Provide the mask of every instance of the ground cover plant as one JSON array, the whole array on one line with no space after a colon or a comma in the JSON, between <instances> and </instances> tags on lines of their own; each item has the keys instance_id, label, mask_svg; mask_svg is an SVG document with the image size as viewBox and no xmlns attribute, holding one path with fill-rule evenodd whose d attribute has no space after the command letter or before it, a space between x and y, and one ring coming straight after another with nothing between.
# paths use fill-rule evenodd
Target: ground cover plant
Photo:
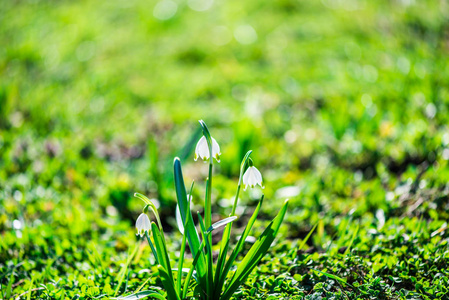
<instances>
[{"instance_id":1,"label":"ground cover plant","mask_svg":"<svg viewBox=\"0 0 449 300\"><path fill-rule=\"evenodd\" d=\"M158 274L148 243L135 236L134 224L142 211L142 202L133 197L135 191L147 196L157 209L166 237L169 260L174 264L179 260L182 238L176 220L176 198L173 157L181 158L185 183L194 180L191 211L202 213L208 172L191 159L202 132L194 123L203 117L222 148L221 163L214 166L211 206L211 224L228 217L233 205L241 160L249 149L264 179L264 202L236 264L251 250L251 238L260 236L288 197L289 209L270 249L232 296L237 299L442 299L448 298L449 137L448 118L449 89L448 4L444 1L292 1L203 1L195 0L125 1L6 1L0 5L0 234L0 299L106 299L126 296L148 290L163 294L167 292ZM235 244L258 205L262 190L258 188L241 193L230 241ZM221 230L212 231L212 254L220 251ZM186 268L194 259L187 247Z\"/></svg>"}]
</instances>

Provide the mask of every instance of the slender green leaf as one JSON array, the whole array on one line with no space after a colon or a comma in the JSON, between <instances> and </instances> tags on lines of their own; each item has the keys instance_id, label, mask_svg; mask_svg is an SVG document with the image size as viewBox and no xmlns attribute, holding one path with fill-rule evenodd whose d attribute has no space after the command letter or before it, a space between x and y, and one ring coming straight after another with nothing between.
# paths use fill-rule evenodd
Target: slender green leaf
<instances>
[{"instance_id":1,"label":"slender green leaf","mask_svg":"<svg viewBox=\"0 0 449 300\"><path fill-rule=\"evenodd\" d=\"M187 294L187 290L190 282L190 280L196 267L197 263L205 245L205 242L204 239L197 251L197 253L194 258L192 265L188 274L185 279L184 285L183 288L182 299L184 299L185 298Z\"/></svg>"},{"instance_id":2,"label":"slender green leaf","mask_svg":"<svg viewBox=\"0 0 449 300\"><path fill-rule=\"evenodd\" d=\"M213 224L207 229L206 233L209 233L216 229L226 225L227 224L232 222L237 219L237 216L232 216L219 221Z\"/></svg>"},{"instance_id":3,"label":"slender green leaf","mask_svg":"<svg viewBox=\"0 0 449 300\"><path fill-rule=\"evenodd\" d=\"M175 157L174 162L174 170L175 186L177 197L178 204L180 209L182 219L185 224L187 216L185 214L190 213L189 219L193 219L192 218L190 210L191 209L187 210L188 205L186 189L185 188L180 159ZM193 221L186 224L187 239L191 250L193 255L196 256L196 252L200 247L200 240ZM206 288L206 282L205 278L206 272L206 264L204 254L201 250L196 267L197 271L200 281L200 285L204 288Z\"/></svg>"},{"instance_id":4,"label":"slender green leaf","mask_svg":"<svg viewBox=\"0 0 449 300\"><path fill-rule=\"evenodd\" d=\"M220 285L220 277L223 272L223 268L225 265L225 260L227 255L232 227L232 224L228 224L225 228L223 233L223 237L219 252L215 274L214 282L220 286L220 287L217 293L221 293L222 284ZM242 179L245 169L248 160L253 150L249 150L245 155L241 163L240 170L239 179L231 214L230 216L234 216L238 201L241 188ZM217 292L217 289L214 290Z\"/></svg>"},{"instance_id":5,"label":"slender green leaf","mask_svg":"<svg viewBox=\"0 0 449 300\"><path fill-rule=\"evenodd\" d=\"M160 264L157 252L153 244L149 235L148 231L145 231L145 233L148 243L150 246L152 252L157 264Z\"/></svg>"},{"instance_id":6,"label":"slender green leaf","mask_svg":"<svg viewBox=\"0 0 449 300\"><path fill-rule=\"evenodd\" d=\"M178 266L179 270L182 270L183 266L185 249L186 245L186 239L187 235L184 231L184 229L185 225L183 223L183 230L182 234L183 234L181 245L179 261L178 262ZM190 222L190 208L191 196L189 196L189 197L186 208L189 211L186 211L186 224ZM177 286L177 291L180 296L181 293L181 286L182 272L178 271ZM193 181L192 183L189 195L191 195L194 183ZM181 219L180 212L179 214L179 219ZM179 212L179 206L177 206L178 210Z\"/></svg>"},{"instance_id":7,"label":"slender green leaf","mask_svg":"<svg viewBox=\"0 0 449 300\"><path fill-rule=\"evenodd\" d=\"M275 218L269 225L251 248L244 258L240 263L236 271L228 284L225 289L222 297L221 298L222 300L226 300L230 298L238 287L244 282L249 275L266 253L274 240L277 233L284 218L288 205L288 200L286 200L283 206L278 214Z\"/></svg>"},{"instance_id":8,"label":"slender green leaf","mask_svg":"<svg viewBox=\"0 0 449 300\"><path fill-rule=\"evenodd\" d=\"M117 280L118 278L118 282L114 295L117 295L118 291L119 290L124 279L125 278L127 269L133 258L137 252L139 245L137 243L132 253L128 258L125 265L123 265L116 278Z\"/></svg>"},{"instance_id":9,"label":"slender green leaf","mask_svg":"<svg viewBox=\"0 0 449 300\"><path fill-rule=\"evenodd\" d=\"M311 236L313 232L316 228L318 224L318 221L309 232L300 245L297 251L303 250L302 249L307 242L310 237Z\"/></svg>"},{"instance_id":10,"label":"slender green leaf","mask_svg":"<svg viewBox=\"0 0 449 300\"><path fill-rule=\"evenodd\" d=\"M357 234L359 230L359 225L357 225L356 230L354 232L349 245L348 246L344 254L345 255L347 255L349 253L354 241Z\"/></svg>"},{"instance_id":11,"label":"slender green leaf","mask_svg":"<svg viewBox=\"0 0 449 300\"><path fill-rule=\"evenodd\" d=\"M127 296L115 298L115 299L122 300L134 300L143 299L147 297L151 297L162 300L166 300L166 298L160 294L156 292L148 290L147 291L143 291L132 294Z\"/></svg>"},{"instance_id":12,"label":"slender green leaf","mask_svg":"<svg viewBox=\"0 0 449 300\"><path fill-rule=\"evenodd\" d=\"M170 262L167 251L164 239L163 240L162 234L159 230L158 226L153 222L152 221L151 226L155 245L159 260L160 265L168 272L169 276L173 282L173 278L171 270Z\"/></svg>"},{"instance_id":13,"label":"slender green leaf","mask_svg":"<svg viewBox=\"0 0 449 300\"><path fill-rule=\"evenodd\" d=\"M210 228L211 224L211 201L212 179L213 155L212 140L209 129L203 120L199 120L199 122L203 130L203 134L207 142L208 147L209 151L209 175L207 181L206 187L205 204L205 209L204 213L205 217L205 226Z\"/></svg>"},{"instance_id":14,"label":"slender green leaf","mask_svg":"<svg viewBox=\"0 0 449 300\"><path fill-rule=\"evenodd\" d=\"M200 213L198 213L199 221L201 229L203 241L207 242L205 247L206 249L207 275L207 278L206 295L211 295L213 291L214 286L213 281L213 274L212 247L208 235L210 232L206 233L204 223Z\"/></svg>"},{"instance_id":15,"label":"slender green leaf","mask_svg":"<svg viewBox=\"0 0 449 300\"><path fill-rule=\"evenodd\" d=\"M161 265L159 265L158 268L160 277L163 285L167 293L168 299L169 300L180 300L180 298L175 289L173 279L171 276L171 269L169 272Z\"/></svg>"},{"instance_id":16,"label":"slender green leaf","mask_svg":"<svg viewBox=\"0 0 449 300\"><path fill-rule=\"evenodd\" d=\"M219 281L215 283L217 284L215 291L218 291L220 294L223 287L224 283L228 273L238 255L243 248L245 241L249 234L255 221L256 221L257 217L263 203L264 196L262 196L258 204L242 234L239 240L225 266L223 270L219 275ZM224 258L226 255L224 253Z\"/></svg>"},{"instance_id":17,"label":"slender green leaf","mask_svg":"<svg viewBox=\"0 0 449 300\"><path fill-rule=\"evenodd\" d=\"M32 278L30 284L30 286L28 290L27 296L27 300L30 300L31 299L31 295L33 287L33 284L34 278Z\"/></svg>"},{"instance_id":18,"label":"slender green leaf","mask_svg":"<svg viewBox=\"0 0 449 300\"><path fill-rule=\"evenodd\" d=\"M9 298L11 296L12 292L12 286L14 279L14 269L13 269L10 276L8 284L6 290L6 298Z\"/></svg>"},{"instance_id":19,"label":"slender green leaf","mask_svg":"<svg viewBox=\"0 0 449 300\"><path fill-rule=\"evenodd\" d=\"M152 276L149 276L139 288L135 291L137 293L138 292L147 284L150 279L151 281Z\"/></svg>"},{"instance_id":20,"label":"slender green leaf","mask_svg":"<svg viewBox=\"0 0 449 300\"><path fill-rule=\"evenodd\" d=\"M186 218L186 212L190 212L191 215L190 210L187 210L187 195L185 187L182 172L180 159L175 157L174 162L174 169L175 185L178 203L180 209L181 217L185 224ZM199 249L200 243L199 237L194 225L192 221L192 223L186 225L187 237L191 251L195 255L197 250L195 249ZM202 259L200 256L198 265L200 269L204 271L204 256ZM190 214L190 220L192 217Z\"/></svg>"}]
</instances>

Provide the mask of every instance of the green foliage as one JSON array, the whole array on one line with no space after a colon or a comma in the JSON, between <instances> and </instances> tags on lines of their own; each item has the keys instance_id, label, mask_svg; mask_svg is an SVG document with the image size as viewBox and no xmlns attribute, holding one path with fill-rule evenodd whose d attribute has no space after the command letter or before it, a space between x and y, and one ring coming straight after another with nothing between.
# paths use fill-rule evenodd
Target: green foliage
<instances>
[{"instance_id":1,"label":"green foliage","mask_svg":"<svg viewBox=\"0 0 449 300\"><path fill-rule=\"evenodd\" d=\"M145 216L149 206L158 221L159 226L153 222L150 228L141 228L137 220L136 225L138 232L144 230L149 244L152 249L155 260L158 265L159 275L167 293L168 300L186 299L188 292L189 282L195 269L199 275L196 279L196 283L199 288L199 292L193 294L201 299L229 299L240 285L242 285L266 253L276 237L287 210L287 199L278 214L261 235L241 262L232 276L225 285L228 273L235 261L236 256L240 254L243 245L256 218L263 199L263 195L257 209L228 260L226 261L227 251L230 241L230 231L232 224L237 218L234 214L242 180L243 173L248 165L252 166L252 161L249 155L253 151L249 151L242 160L235 203L230 217L211 224L207 230L202 215L198 212L201 237L201 245L194 249L199 241L195 238L199 236L192 221L190 206L193 182L188 198L186 192L179 158L175 158L174 163L175 188L178 196L179 220L177 220L179 229L183 236L178 264L177 277L173 275L163 230L160 221L158 212L151 200L139 193L134 195L145 202L142 216ZM204 212L205 220L211 220L211 213L210 208L211 202L213 149L212 144L212 138L205 123L201 119L200 124L207 142L205 146L209 151L209 176L206 180L207 184ZM216 268L213 264L211 235L213 231L226 226L221 243L221 250ZM187 239L192 253L195 257L185 279L184 285L181 283L182 279L185 250L185 246ZM142 292L136 292L133 296L139 296ZM151 296L150 292L143 296ZM150 237L150 232L153 237L153 242ZM204 261L197 260L202 257Z\"/></svg>"},{"instance_id":2,"label":"green foliage","mask_svg":"<svg viewBox=\"0 0 449 300\"><path fill-rule=\"evenodd\" d=\"M278 233L279 238L234 295L235 299L348 299L431 299L448 297L448 214L449 148L448 124L449 80L447 37L447 2L434 0L404 1L216 1L206 12L191 9L193 1L176 1L176 13L166 21L154 17L158 1L3 1L0 8L0 253L0 298L17 297L35 299L105 299L120 295L146 291L166 296L147 243L141 245L128 265L136 240L132 225L142 208L131 196L137 190L155 200L166 235L170 262L177 262L182 237L174 228L175 195L171 158L180 156L186 181L203 182L207 172L194 172L191 156L201 131L190 124L201 117L214 127L214 137L223 145L220 165L215 165L212 199L212 222L228 217L235 199L233 190L241 159L248 148L264 175L266 198L251 229L259 237L288 197L290 208ZM242 235L262 195L251 191L238 199L239 208L230 241ZM248 30L250 24L258 38L247 45L235 37ZM194 192L193 210L199 209L206 186L199 183ZM250 250L251 235L242 246L242 255ZM314 270L337 276L353 286L347 285ZM211 235L213 242L221 237L219 230ZM190 268L193 256L184 263ZM222 248L214 246L213 255Z\"/></svg>"}]
</instances>

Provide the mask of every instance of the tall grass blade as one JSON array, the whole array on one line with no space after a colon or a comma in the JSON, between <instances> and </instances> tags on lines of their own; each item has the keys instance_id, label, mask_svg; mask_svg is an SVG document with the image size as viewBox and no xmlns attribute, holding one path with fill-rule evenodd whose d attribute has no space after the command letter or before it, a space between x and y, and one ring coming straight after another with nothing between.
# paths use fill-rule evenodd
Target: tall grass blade
<instances>
[{"instance_id":1,"label":"tall grass blade","mask_svg":"<svg viewBox=\"0 0 449 300\"><path fill-rule=\"evenodd\" d=\"M206 233L209 233L216 229L226 225L229 223L230 223L237 219L237 216L232 216L219 221L213 224L207 229Z\"/></svg>"},{"instance_id":2,"label":"tall grass blade","mask_svg":"<svg viewBox=\"0 0 449 300\"><path fill-rule=\"evenodd\" d=\"M173 278L169 275L171 275L171 271L172 270L168 271L161 265L159 265L158 268L160 277L163 285L167 293L168 299L169 300L179 300L181 299L177 293L176 292L174 285Z\"/></svg>"},{"instance_id":3,"label":"tall grass blade","mask_svg":"<svg viewBox=\"0 0 449 300\"><path fill-rule=\"evenodd\" d=\"M318 221L309 232L300 245L297 251L303 250L302 249L305 245L312 234L316 228L318 224Z\"/></svg>"},{"instance_id":4,"label":"tall grass blade","mask_svg":"<svg viewBox=\"0 0 449 300\"><path fill-rule=\"evenodd\" d=\"M229 271L238 255L243 248L245 241L249 234L261 208L265 196L262 196L259 202L243 232L239 240L227 262L224 268L220 274L218 274L220 280L216 281L217 285L215 289L218 293L221 293L226 278ZM218 270L218 263L220 263L220 259L216 266ZM226 257L225 253L222 257Z\"/></svg>"},{"instance_id":5,"label":"tall grass blade","mask_svg":"<svg viewBox=\"0 0 449 300\"><path fill-rule=\"evenodd\" d=\"M132 253L128 258L125 265L123 265L116 278L118 281L117 287L115 291L114 296L117 295L118 292L122 284L127 272L126 272L129 265L133 258L137 252L139 245L137 243Z\"/></svg>"},{"instance_id":6,"label":"tall grass blade","mask_svg":"<svg viewBox=\"0 0 449 300\"><path fill-rule=\"evenodd\" d=\"M222 300L226 300L230 298L238 287L244 282L249 275L266 253L274 240L277 233L284 218L288 205L288 200L286 200L283 206L276 217L269 225L251 248L244 258L240 263L236 271L228 284L225 289L223 295L220 299Z\"/></svg>"},{"instance_id":7,"label":"tall grass blade","mask_svg":"<svg viewBox=\"0 0 449 300\"><path fill-rule=\"evenodd\" d=\"M188 204L186 191L183 177L182 172L181 163L179 158L174 158L174 170L175 186L178 204L179 206L182 220L185 222L187 217L187 213L190 214L189 218L192 219L190 208L187 211ZM200 247L200 240L194 224L193 222L189 222L186 226L187 238L193 256L196 256L197 252ZM197 272L200 279L200 283L202 287L206 288L206 282L204 278L206 274L206 264L204 254L203 252L199 252L201 253L198 259L198 263L196 265Z\"/></svg>"},{"instance_id":8,"label":"tall grass blade","mask_svg":"<svg viewBox=\"0 0 449 300\"><path fill-rule=\"evenodd\" d=\"M147 297L152 297L156 299L162 300L166 300L166 298L160 294L156 292L148 290L147 291L143 291L135 293L134 294L123 297L114 298L112 299L125 300L134 300L143 299Z\"/></svg>"},{"instance_id":9,"label":"tall grass blade","mask_svg":"<svg viewBox=\"0 0 449 300\"><path fill-rule=\"evenodd\" d=\"M213 283L213 273L212 248L208 234L212 231L206 233L205 228L205 226L202 218L200 214L198 212L199 221L202 233L202 237L206 244L205 249L206 247L206 251L207 273L207 278L206 295L212 295L214 286Z\"/></svg>"},{"instance_id":10,"label":"tall grass blade","mask_svg":"<svg viewBox=\"0 0 449 300\"><path fill-rule=\"evenodd\" d=\"M167 271L171 280L173 281L173 278L171 270L170 261L167 251L164 239L157 225L153 222L151 224L151 229L153 234L155 246L157 251L160 265Z\"/></svg>"}]
</instances>

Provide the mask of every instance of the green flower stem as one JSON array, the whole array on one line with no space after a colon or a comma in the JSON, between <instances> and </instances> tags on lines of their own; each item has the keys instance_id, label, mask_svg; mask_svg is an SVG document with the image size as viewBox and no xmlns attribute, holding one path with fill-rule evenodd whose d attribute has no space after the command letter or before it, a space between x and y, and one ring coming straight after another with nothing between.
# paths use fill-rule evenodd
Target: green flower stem
<instances>
[{"instance_id":1,"label":"green flower stem","mask_svg":"<svg viewBox=\"0 0 449 300\"><path fill-rule=\"evenodd\" d=\"M240 170L238 185L236 194L233 206L232 211L230 216L234 216L238 200L242 182L243 176L245 169L246 166L248 162L252 165L252 161L250 157L252 150L251 150L247 152L243 159L241 163Z\"/></svg>"},{"instance_id":2,"label":"green flower stem","mask_svg":"<svg viewBox=\"0 0 449 300\"><path fill-rule=\"evenodd\" d=\"M231 214L230 216L235 216L235 213L238 200L241 187L241 184L239 179L239 185L238 183L237 191L236 193L234 202Z\"/></svg>"},{"instance_id":3,"label":"green flower stem","mask_svg":"<svg viewBox=\"0 0 449 300\"><path fill-rule=\"evenodd\" d=\"M199 122L203 130L203 134L206 139L209 151L209 175L207 181L206 193L205 202L204 216L205 222L205 227L208 228L212 225L211 218L211 202L212 182L213 160L212 138L209 131L207 126L204 122L203 120L199 120ZM211 236L208 237L210 244L211 242Z\"/></svg>"},{"instance_id":4,"label":"green flower stem","mask_svg":"<svg viewBox=\"0 0 449 300\"><path fill-rule=\"evenodd\" d=\"M181 294L181 289L182 271L184 259L184 255L186 243L186 235L187 237L186 230L183 235L182 240L180 254L179 263L178 263L177 290L178 294Z\"/></svg>"},{"instance_id":5,"label":"green flower stem","mask_svg":"<svg viewBox=\"0 0 449 300\"><path fill-rule=\"evenodd\" d=\"M210 160L209 169L209 176L207 180L206 198L205 205L205 225L208 229L211 225L211 199L212 179L212 173L213 167L212 156L211 156ZM209 153L212 155L212 151ZM211 146L209 146L210 148L211 150Z\"/></svg>"}]
</instances>

